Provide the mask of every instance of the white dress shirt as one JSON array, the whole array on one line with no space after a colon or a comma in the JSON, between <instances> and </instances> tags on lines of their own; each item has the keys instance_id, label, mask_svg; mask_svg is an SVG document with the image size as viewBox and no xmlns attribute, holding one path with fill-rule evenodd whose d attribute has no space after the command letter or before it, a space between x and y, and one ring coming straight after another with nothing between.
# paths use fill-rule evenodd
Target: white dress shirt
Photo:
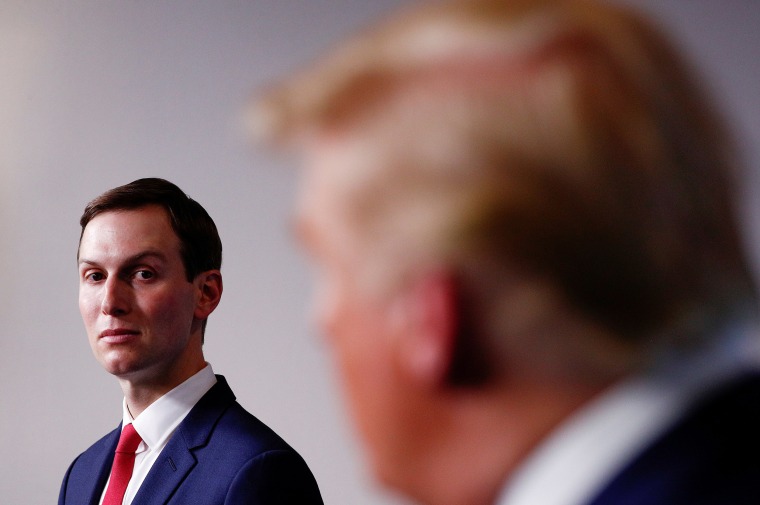
<instances>
[{"instance_id":1,"label":"white dress shirt","mask_svg":"<svg viewBox=\"0 0 760 505\"><path fill-rule=\"evenodd\" d=\"M649 370L613 388L572 416L548 437L512 475L496 503L502 505L581 505L589 502L628 463L657 437L673 425L698 396L749 369L758 369L760 352L756 326L747 324L736 324L726 331L723 338L697 352L664 354Z\"/></svg>"},{"instance_id":2,"label":"white dress shirt","mask_svg":"<svg viewBox=\"0 0 760 505\"><path fill-rule=\"evenodd\" d=\"M207 364L203 369L155 401L134 420L131 415L126 404L126 399L123 400L123 427L131 423L143 440L137 448L133 472L124 496L123 505L130 505L151 468L177 427L199 400L217 381L211 366ZM102 493L100 501L102 505L108 483Z\"/></svg>"}]
</instances>

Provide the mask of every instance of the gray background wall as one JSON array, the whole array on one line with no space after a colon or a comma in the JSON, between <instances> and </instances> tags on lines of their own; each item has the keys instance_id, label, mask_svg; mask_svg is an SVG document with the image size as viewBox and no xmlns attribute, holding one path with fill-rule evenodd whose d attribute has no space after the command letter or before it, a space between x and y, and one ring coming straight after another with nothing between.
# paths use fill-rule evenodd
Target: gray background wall
<instances>
[{"instance_id":1,"label":"gray background wall","mask_svg":"<svg viewBox=\"0 0 760 505\"><path fill-rule=\"evenodd\" d=\"M251 90L303 62L349 32L390 9L409 2L402 0L224 0L203 2L183 0L4 0L0 5L0 312L0 499L7 504L54 504L62 475L72 458L119 422L121 393L116 381L101 370L92 357L78 313L75 256L79 232L78 219L85 202L106 189L145 176L162 176L175 182L204 205L217 222L225 247L225 294L208 327L206 354L216 371L226 375L242 403L297 447L312 467L328 504L402 504L402 500L375 487L361 458L361 449L347 420L326 350L310 328L307 314L310 280L306 265L293 246L286 228L296 175L292 169L249 145L241 125L242 108ZM753 256L760 259L760 205L755 201L760 179L760 99L757 88L760 77L760 3L753 0L628 0L655 14L692 56L734 127L750 171L744 185L743 213Z\"/></svg>"}]
</instances>

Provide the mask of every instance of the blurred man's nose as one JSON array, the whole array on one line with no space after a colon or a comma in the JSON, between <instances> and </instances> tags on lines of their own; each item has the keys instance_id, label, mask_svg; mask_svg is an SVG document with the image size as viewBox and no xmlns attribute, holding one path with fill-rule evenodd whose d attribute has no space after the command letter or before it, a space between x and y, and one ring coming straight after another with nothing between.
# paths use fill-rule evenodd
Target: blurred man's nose
<instances>
[{"instance_id":1,"label":"blurred man's nose","mask_svg":"<svg viewBox=\"0 0 760 505\"><path fill-rule=\"evenodd\" d=\"M336 330L336 304L333 296L331 296L328 289L324 285L317 283L313 293L311 301L310 314L312 322L325 342L330 343Z\"/></svg>"}]
</instances>

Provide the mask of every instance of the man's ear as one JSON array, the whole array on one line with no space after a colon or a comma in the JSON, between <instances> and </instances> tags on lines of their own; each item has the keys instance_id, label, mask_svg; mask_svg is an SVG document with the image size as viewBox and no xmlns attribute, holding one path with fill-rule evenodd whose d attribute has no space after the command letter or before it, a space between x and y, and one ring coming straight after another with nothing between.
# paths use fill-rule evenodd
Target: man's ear
<instances>
[{"instance_id":1,"label":"man's ear","mask_svg":"<svg viewBox=\"0 0 760 505\"><path fill-rule=\"evenodd\" d=\"M197 289L197 299L194 314L195 319L204 320L215 310L220 301L223 289L222 276L220 270L209 270L199 274L196 278L194 282Z\"/></svg>"},{"instance_id":2,"label":"man's ear","mask_svg":"<svg viewBox=\"0 0 760 505\"><path fill-rule=\"evenodd\" d=\"M397 345L400 369L405 376L422 386L437 387L446 381L452 367L459 323L457 284L450 273L442 270L435 270L417 277L397 300L398 306L393 308L399 312L394 315L403 326Z\"/></svg>"}]
</instances>

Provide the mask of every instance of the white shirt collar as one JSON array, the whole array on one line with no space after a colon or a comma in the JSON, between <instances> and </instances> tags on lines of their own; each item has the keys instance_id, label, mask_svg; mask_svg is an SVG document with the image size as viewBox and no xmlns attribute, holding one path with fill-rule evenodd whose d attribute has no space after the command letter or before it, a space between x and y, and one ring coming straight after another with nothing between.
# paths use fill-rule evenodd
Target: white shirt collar
<instances>
[{"instance_id":1,"label":"white shirt collar","mask_svg":"<svg viewBox=\"0 0 760 505\"><path fill-rule=\"evenodd\" d=\"M123 402L123 426L131 422L143 441L135 452L139 454L149 448L156 450L161 450L179 424L200 399L217 381L211 366L207 364L204 368L148 406L137 418L133 419L127 407L125 398Z\"/></svg>"},{"instance_id":2,"label":"white shirt collar","mask_svg":"<svg viewBox=\"0 0 760 505\"><path fill-rule=\"evenodd\" d=\"M715 343L689 355L674 353L663 355L656 365L649 370L612 388L568 419L536 449L512 476L496 503L500 505L580 505L586 503L635 456L674 423L699 395L750 368L757 369L759 352L756 325L736 324L729 328Z\"/></svg>"}]
</instances>

